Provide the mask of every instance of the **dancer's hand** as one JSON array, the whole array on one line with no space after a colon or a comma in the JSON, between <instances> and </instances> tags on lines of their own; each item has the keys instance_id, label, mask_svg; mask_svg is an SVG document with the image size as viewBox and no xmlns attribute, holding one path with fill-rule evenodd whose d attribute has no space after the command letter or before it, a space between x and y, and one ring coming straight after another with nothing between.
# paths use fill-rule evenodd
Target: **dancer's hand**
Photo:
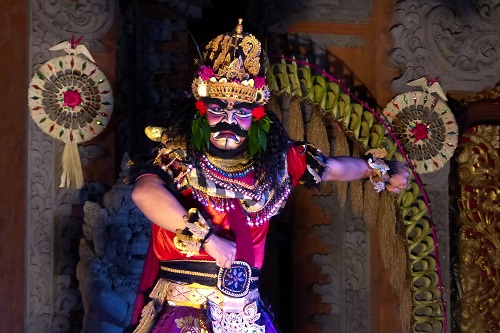
<instances>
[{"instance_id":1,"label":"dancer's hand","mask_svg":"<svg viewBox=\"0 0 500 333\"><path fill-rule=\"evenodd\" d=\"M406 165L402 162L397 161L393 163L392 168L394 172L391 176L390 181L386 185L386 189L392 193L399 194L403 190L407 189L408 186L410 173L406 167Z\"/></svg>"},{"instance_id":2,"label":"dancer's hand","mask_svg":"<svg viewBox=\"0 0 500 333\"><path fill-rule=\"evenodd\" d=\"M216 260L217 266L222 267L228 268L232 265L235 260L236 252L236 244L233 242L224 238L220 237L213 233L208 239L204 246L205 251Z\"/></svg>"}]
</instances>

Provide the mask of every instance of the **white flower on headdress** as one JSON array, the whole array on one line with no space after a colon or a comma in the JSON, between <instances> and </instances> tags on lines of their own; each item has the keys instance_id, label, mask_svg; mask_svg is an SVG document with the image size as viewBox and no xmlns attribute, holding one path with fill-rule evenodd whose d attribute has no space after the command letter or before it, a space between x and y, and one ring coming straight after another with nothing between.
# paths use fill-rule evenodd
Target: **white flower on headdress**
<instances>
[{"instance_id":1,"label":"white flower on headdress","mask_svg":"<svg viewBox=\"0 0 500 333\"><path fill-rule=\"evenodd\" d=\"M207 88L206 84L202 83L200 85L199 83L198 90L198 95L201 97L206 97L207 95Z\"/></svg>"},{"instance_id":2,"label":"white flower on headdress","mask_svg":"<svg viewBox=\"0 0 500 333\"><path fill-rule=\"evenodd\" d=\"M252 79L248 79L250 80L243 80L241 83L242 85L247 86L254 87L254 80Z\"/></svg>"},{"instance_id":3,"label":"white flower on headdress","mask_svg":"<svg viewBox=\"0 0 500 333\"><path fill-rule=\"evenodd\" d=\"M215 82L218 80L214 77L212 77L208 80L211 82Z\"/></svg>"},{"instance_id":4,"label":"white flower on headdress","mask_svg":"<svg viewBox=\"0 0 500 333\"><path fill-rule=\"evenodd\" d=\"M218 81L222 83L227 83L227 79L226 78L222 78Z\"/></svg>"}]
</instances>

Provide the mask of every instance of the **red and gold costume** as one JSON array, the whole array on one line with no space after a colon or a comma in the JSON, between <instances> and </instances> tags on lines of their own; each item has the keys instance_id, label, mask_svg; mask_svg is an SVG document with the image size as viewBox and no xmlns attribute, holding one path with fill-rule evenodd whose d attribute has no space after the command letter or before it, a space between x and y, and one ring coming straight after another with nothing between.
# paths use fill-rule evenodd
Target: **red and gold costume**
<instances>
[{"instance_id":1,"label":"red and gold costume","mask_svg":"<svg viewBox=\"0 0 500 333\"><path fill-rule=\"evenodd\" d=\"M201 332L234 333L251 332L276 333L270 314L260 299L258 288L258 279L264 259L264 249L270 219L280 211L289 196L291 187L300 182L319 184L325 165L325 158L318 149L308 144L289 142L278 120L271 120L264 107L269 97L269 90L265 80L265 68L260 43L253 35L242 33L241 20L233 32L216 37L206 48L205 60L192 84L193 96L198 100L193 106L197 111L188 124L193 133L182 138L168 138L164 131L157 130L155 135L147 135L154 140L161 141L156 158L133 177L137 178L156 176L164 180L165 185L188 212L195 208L203 221L196 220L201 236L197 238L190 230L189 218L184 218L188 228L173 233L153 224L150 248L139 287L139 294L132 321L137 322L141 308L141 320L134 332ZM251 122L243 151L234 157L222 157L207 148L211 129L206 114L214 111L221 120L236 110L244 112L236 116ZM211 233L234 242L236 246L235 263L229 268L219 268L212 257L203 250L203 244ZM281 138L280 145L273 145L275 153L269 153L266 141L270 135ZM207 103L215 101L222 101L218 110L207 110ZM262 159L273 159L273 165L269 167ZM148 293L151 300L143 307ZM186 148L186 141L190 142L191 151ZM254 166L256 156L262 156Z\"/></svg>"},{"instance_id":2,"label":"red and gold costume","mask_svg":"<svg viewBox=\"0 0 500 333\"><path fill-rule=\"evenodd\" d=\"M235 241L237 250L236 261L242 261L251 266L253 271L258 272L263 264L265 243L271 217L277 214L284 205L292 186L304 181L316 183L324 167L322 153L312 146L304 144L290 144L280 183L281 189L269 189L263 178L255 180L253 166L250 159L243 158L231 160L231 165L220 165L224 160L204 154L199 160L190 163L183 158L184 150L161 148L155 162L160 177L171 179L170 189L186 209L195 207L211 222L217 235ZM157 329L152 332L162 332L162 325L171 325L172 318L178 319L179 315L185 315L193 319L181 322L193 324L192 332L208 332L206 317L200 309L205 307L207 301L223 303L222 298L228 299L228 295L222 295L214 285L203 285L198 278L184 280L187 275L175 275L179 266L185 268L185 263L192 263L200 270L205 266L196 266L199 262L213 264L213 259L202 249L198 255L187 257L176 248L174 241L176 234L153 224L151 237L154 254L150 253L145 266L145 272L154 272L150 274L144 273L140 287L143 292L157 279L156 272L167 273L167 279L161 279L152 294L159 294L171 305L163 318L157 324ZM261 327L257 332L275 332L268 315L261 311L263 307L259 298L258 290L249 288L250 303L242 305L254 307L257 314L262 314L261 321L257 320L252 324ZM221 332L245 332L238 330L247 324L235 330L222 329L224 322L215 320ZM197 281L189 292L185 284ZM179 295L185 293L196 294L190 299ZM148 329L140 330L140 325L136 332L151 331L147 323ZM176 290L165 296L165 289ZM137 177L149 177L152 173L145 173ZM181 280L181 284L172 283L173 279ZM150 317L157 315L151 307ZM141 308L143 303L137 302L136 307Z\"/></svg>"}]
</instances>

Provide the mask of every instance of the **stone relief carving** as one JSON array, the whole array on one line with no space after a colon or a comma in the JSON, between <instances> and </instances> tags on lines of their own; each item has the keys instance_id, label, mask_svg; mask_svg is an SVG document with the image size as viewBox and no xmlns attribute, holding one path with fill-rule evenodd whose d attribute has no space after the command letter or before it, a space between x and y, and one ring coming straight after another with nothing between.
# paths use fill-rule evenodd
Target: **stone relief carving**
<instances>
[{"instance_id":1,"label":"stone relief carving","mask_svg":"<svg viewBox=\"0 0 500 333\"><path fill-rule=\"evenodd\" d=\"M27 225L28 260L27 265L28 269L27 294L27 310L26 326L28 332L43 331L50 331L53 319L53 296L46 286L52 286L54 252L52 246L54 242L54 222L55 212L52 203L55 196L53 192L54 185L53 168L55 156L54 145L50 137L43 133L33 122L29 120L29 150L28 155L29 163L28 167L29 181L29 206L31 211ZM32 39L35 44L31 46L31 62L30 67L32 72L51 57L48 49L54 36L45 30L42 21L33 19Z\"/></svg>"},{"instance_id":2,"label":"stone relief carving","mask_svg":"<svg viewBox=\"0 0 500 333\"><path fill-rule=\"evenodd\" d=\"M78 331L81 322L73 319L82 309L80 292L77 288L75 273L78 256L73 246L81 237L81 217L74 216L73 207L84 204L87 194L98 195L100 190L103 195L102 187L89 181L88 188L80 190L58 188L60 171L59 167L63 145L41 131L35 123L28 119L29 137L28 159L29 163L28 198L31 211L27 223L27 271L26 332L63 332ZM85 2L57 1L39 1L31 0L30 5L31 13L30 24L31 30L30 63L31 74L42 64L56 55L48 49L61 41L81 36L88 40L87 46L91 52L97 50L100 44L97 38L103 35L112 24L114 12L114 1L97 0ZM80 147L83 154L82 164L100 154L98 150Z\"/></svg>"},{"instance_id":3,"label":"stone relief carving","mask_svg":"<svg viewBox=\"0 0 500 333\"><path fill-rule=\"evenodd\" d=\"M325 214L331 217L330 224L316 226L314 231L331 250L329 254L317 254L313 255L313 261L321 267L322 272L330 278L330 284L314 284L313 289L320 297L322 303L329 304L331 308L329 313L318 314L314 315L314 322L322 326L322 332L359 333L368 332L369 284L368 276L369 272L367 246L367 228L362 219L348 216L349 204L344 209L334 200L335 194L328 196L314 196L313 200L321 206Z\"/></svg>"},{"instance_id":4,"label":"stone relief carving","mask_svg":"<svg viewBox=\"0 0 500 333\"><path fill-rule=\"evenodd\" d=\"M345 332L361 333L365 332L369 332L368 311L369 307L369 254L367 240L368 236L366 225L362 219L350 217L345 220L346 240L344 244L344 264L345 274L344 278L345 290L344 298L345 298L343 311L345 318Z\"/></svg>"},{"instance_id":5,"label":"stone relief carving","mask_svg":"<svg viewBox=\"0 0 500 333\"><path fill-rule=\"evenodd\" d=\"M68 1L54 1L32 0L31 5L32 10L36 18L44 22L49 30L62 39L70 39L72 35L83 36L87 40L97 39L103 36L109 29L113 23L113 19L115 14L115 1L109 0Z\"/></svg>"},{"instance_id":6,"label":"stone relief carving","mask_svg":"<svg viewBox=\"0 0 500 333\"><path fill-rule=\"evenodd\" d=\"M396 4L395 17L396 22L391 31L395 45L391 54L392 61L401 68L401 76L393 81L392 86L393 91L399 93L409 90L405 83L426 75L439 78L440 83L446 91L479 91L495 85L500 79L500 6L496 0L465 0L461 1L431 0L416 1L401 0Z\"/></svg>"},{"instance_id":7,"label":"stone relief carving","mask_svg":"<svg viewBox=\"0 0 500 333\"><path fill-rule=\"evenodd\" d=\"M373 1L371 0L359 0L355 1L345 0L296 0L292 1L284 0L274 0L276 1L258 2L256 4L250 3L250 11L256 11L261 13L259 20L262 24L266 25L267 31L277 33L286 33L287 27L292 24L298 21L306 21L335 22L344 23L349 22L362 23L366 23L369 19ZM255 7L260 6L259 9L251 7Z\"/></svg>"},{"instance_id":8,"label":"stone relief carving","mask_svg":"<svg viewBox=\"0 0 500 333\"><path fill-rule=\"evenodd\" d=\"M84 236L80 243L80 261L77 268L77 275L84 305L83 333L121 333L130 322L135 297L149 241L150 229L150 223L137 208L131 198L132 185L126 184L119 180L112 190L106 193L104 197L104 209L97 203L89 201L85 202L84 211L85 215L83 229Z\"/></svg>"},{"instance_id":9,"label":"stone relief carving","mask_svg":"<svg viewBox=\"0 0 500 333\"><path fill-rule=\"evenodd\" d=\"M117 53L117 80L119 89L117 102L115 108L121 111L121 115L117 119L117 127L120 134L117 139L121 141L123 152L127 151L132 156L144 152L149 142L143 131L146 126L153 124L160 124L172 108L173 101L177 101L183 96L185 88L189 86L190 82L183 84L182 79L189 78L193 73L186 73L187 63L193 60L187 58L187 45L179 42L188 39L187 26L187 20L193 16L201 15L201 6L192 3L176 1L159 1L147 3L142 1L133 1L119 24L123 29L119 34Z\"/></svg>"}]
</instances>

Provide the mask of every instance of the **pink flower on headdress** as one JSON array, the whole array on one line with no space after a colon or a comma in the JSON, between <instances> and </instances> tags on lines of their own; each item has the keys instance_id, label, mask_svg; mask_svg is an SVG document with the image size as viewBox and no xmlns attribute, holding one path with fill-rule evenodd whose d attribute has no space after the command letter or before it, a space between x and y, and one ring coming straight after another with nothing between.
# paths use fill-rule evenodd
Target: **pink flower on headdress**
<instances>
[{"instance_id":1,"label":"pink flower on headdress","mask_svg":"<svg viewBox=\"0 0 500 333\"><path fill-rule=\"evenodd\" d=\"M215 72L214 72L213 68L206 66L202 65L200 68L199 72L198 70L198 75L205 81L210 79L210 78L215 76Z\"/></svg>"},{"instance_id":2,"label":"pink flower on headdress","mask_svg":"<svg viewBox=\"0 0 500 333\"><path fill-rule=\"evenodd\" d=\"M263 106L260 106L253 109L252 110L252 117L258 120L265 116L265 110Z\"/></svg>"},{"instance_id":3,"label":"pink flower on headdress","mask_svg":"<svg viewBox=\"0 0 500 333\"><path fill-rule=\"evenodd\" d=\"M205 103L201 101L198 100L195 104L196 109L198 110L201 116L203 116L207 111L207 107Z\"/></svg>"},{"instance_id":4,"label":"pink flower on headdress","mask_svg":"<svg viewBox=\"0 0 500 333\"><path fill-rule=\"evenodd\" d=\"M263 77L256 77L255 76L254 81L255 88L259 88L263 87L266 83L265 78Z\"/></svg>"}]
</instances>

